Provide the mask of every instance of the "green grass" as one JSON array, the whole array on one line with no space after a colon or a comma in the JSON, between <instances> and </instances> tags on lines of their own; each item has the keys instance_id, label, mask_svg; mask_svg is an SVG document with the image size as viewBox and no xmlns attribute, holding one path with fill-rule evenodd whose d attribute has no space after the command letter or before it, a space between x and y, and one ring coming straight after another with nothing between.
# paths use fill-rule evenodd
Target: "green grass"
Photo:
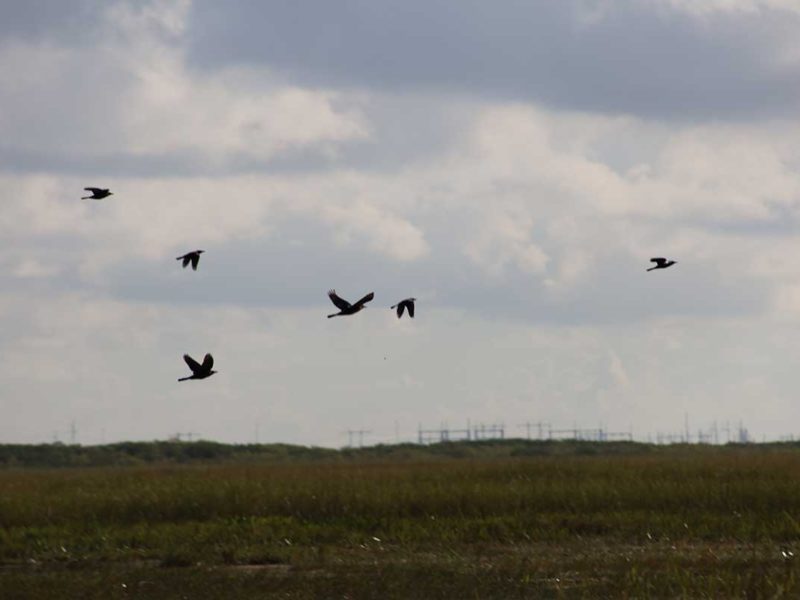
<instances>
[{"instance_id":1,"label":"green grass","mask_svg":"<svg viewBox=\"0 0 800 600\"><path fill-rule=\"evenodd\" d=\"M800 554L800 452L790 449L690 448L610 455L528 456L455 459L442 456L425 460L384 460L374 454L360 461L138 467L0 471L0 590L10 598L221 598L410 598L532 598L663 597L764 598L800 596L797 564Z\"/></svg>"}]
</instances>

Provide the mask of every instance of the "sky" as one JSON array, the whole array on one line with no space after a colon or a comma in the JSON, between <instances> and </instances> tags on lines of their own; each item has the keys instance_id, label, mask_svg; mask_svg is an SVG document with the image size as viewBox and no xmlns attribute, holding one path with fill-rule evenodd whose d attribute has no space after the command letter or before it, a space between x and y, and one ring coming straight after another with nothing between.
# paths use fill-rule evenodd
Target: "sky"
<instances>
[{"instance_id":1,"label":"sky","mask_svg":"<svg viewBox=\"0 0 800 600\"><path fill-rule=\"evenodd\" d=\"M224 442L278 442L342 446L348 429L366 429L365 443L413 439L418 428L504 422L507 435L520 435L525 421L647 434L701 427L742 421L757 440L800 433L800 235L800 4L795 0L448 0L360 0L287 2L246 0L0 0L0 443L68 441L73 422L78 443L163 439L179 432ZM374 290L375 301L353 317L328 319L330 288L352 301ZM182 354L199 357L211 351L218 374L203 381L176 382L188 373ZM418 298L416 319L397 319L389 307L409 295ZM197 272L182 269L175 257L195 248L206 249ZM80 200L85 186L109 187L115 194L103 201ZM679 261L667 271L646 272L654 255Z\"/></svg>"}]
</instances>

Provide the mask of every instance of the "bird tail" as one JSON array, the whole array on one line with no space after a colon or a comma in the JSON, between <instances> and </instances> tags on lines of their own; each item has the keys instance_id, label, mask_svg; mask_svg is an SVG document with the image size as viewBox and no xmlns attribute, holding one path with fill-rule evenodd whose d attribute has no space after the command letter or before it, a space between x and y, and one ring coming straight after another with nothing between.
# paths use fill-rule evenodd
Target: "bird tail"
<instances>
[{"instance_id":1,"label":"bird tail","mask_svg":"<svg viewBox=\"0 0 800 600\"><path fill-rule=\"evenodd\" d=\"M327 315L327 318L331 318L336 316L340 316L340 313L337 313L333 314Z\"/></svg>"},{"instance_id":2,"label":"bird tail","mask_svg":"<svg viewBox=\"0 0 800 600\"><path fill-rule=\"evenodd\" d=\"M188 377L180 378L176 381L180 382L188 380L193 378L190 376Z\"/></svg>"},{"instance_id":3,"label":"bird tail","mask_svg":"<svg viewBox=\"0 0 800 600\"><path fill-rule=\"evenodd\" d=\"M647 272L660 268L656 266L657 267L653 267L646 270Z\"/></svg>"},{"instance_id":4,"label":"bird tail","mask_svg":"<svg viewBox=\"0 0 800 600\"><path fill-rule=\"evenodd\" d=\"M85 197L81 197L81 199L90 199L93 197L91 196L87 196Z\"/></svg>"}]
</instances>

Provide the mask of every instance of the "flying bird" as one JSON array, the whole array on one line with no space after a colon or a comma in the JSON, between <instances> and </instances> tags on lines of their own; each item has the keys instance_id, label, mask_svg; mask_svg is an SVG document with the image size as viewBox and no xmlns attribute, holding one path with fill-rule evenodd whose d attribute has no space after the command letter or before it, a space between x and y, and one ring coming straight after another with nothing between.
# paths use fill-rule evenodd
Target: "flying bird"
<instances>
[{"instance_id":1,"label":"flying bird","mask_svg":"<svg viewBox=\"0 0 800 600\"><path fill-rule=\"evenodd\" d=\"M83 197L80 199L94 199L99 200L107 197L113 194L113 192L110 192L109 189L105 189L93 187L87 187L83 189L92 193L92 195Z\"/></svg>"},{"instance_id":2,"label":"flying bird","mask_svg":"<svg viewBox=\"0 0 800 600\"><path fill-rule=\"evenodd\" d=\"M656 266L647 269L648 272L653 270L660 269L664 269L676 264L677 261L669 260L665 258L651 258L650 262L656 263Z\"/></svg>"},{"instance_id":3,"label":"flying bird","mask_svg":"<svg viewBox=\"0 0 800 600\"><path fill-rule=\"evenodd\" d=\"M355 314L365 308L365 304L374 299L374 292L371 292L355 303L352 304L338 296L333 289L328 292L328 295L334 305L341 310L339 311L341 312L328 315L328 318Z\"/></svg>"},{"instance_id":4,"label":"flying bird","mask_svg":"<svg viewBox=\"0 0 800 600\"><path fill-rule=\"evenodd\" d=\"M205 356L202 364L199 363L187 354L183 355L184 360L192 372L191 376L177 379L179 382L194 379L205 379L218 372L212 369L214 360L211 354L207 353Z\"/></svg>"},{"instance_id":5,"label":"flying bird","mask_svg":"<svg viewBox=\"0 0 800 600\"><path fill-rule=\"evenodd\" d=\"M182 267L185 269L191 262L192 269L196 271L200 259L200 255L205 251L203 250L197 250L190 252L176 258L176 260L182 260Z\"/></svg>"},{"instance_id":6,"label":"flying bird","mask_svg":"<svg viewBox=\"0 0 800 600\"><path fill-rule=\"evenodd\" d=\"M414 319L415 304L416 298L408 298L403 300L397 304L390 308L395 309L396 307L397 317L400 318L403 316L405 310L407 309L410 317Z\"/></svg>"}]
</instances>

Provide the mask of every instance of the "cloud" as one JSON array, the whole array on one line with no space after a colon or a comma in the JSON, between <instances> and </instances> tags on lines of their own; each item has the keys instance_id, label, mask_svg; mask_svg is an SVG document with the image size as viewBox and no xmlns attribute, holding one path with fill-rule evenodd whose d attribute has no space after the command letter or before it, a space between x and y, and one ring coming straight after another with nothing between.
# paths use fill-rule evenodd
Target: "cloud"
<instances>
[{"instance_id":1,"label":"cloud","mask_svg":"<svg viewBox=\"0 0 800 600\"><path fill-rule=\"evenodd\" d=\"M14 276L22 278L37 278L48 277L56 273L57 269L32 258L24 259L14 268L12 272Z\"/></svg>"},{"instance_id":2,"label":"cloud","mask_svg":"<svg viewBox=\"0 0 800 600\"><path fill-rule=\"evenodd\" d=\"M773 11L800 14L800 6L791 0L709 0L702 2L694 2L690 0L662 0L664 4L673 9L683 11L693 15L704 16L710 16L720 13L764 14Z\"/></svg>"},{"instance_id":3,"label":"cloud","mask_svg":"<svg viewBox=\"0 0 800 600\"><path fill-rule=\"evenodd\" d=\"M764 321L685 319L661 320L646 328L531 327L422 305L415 321L400 321L371 312L332 325L318 309L298 310L200 306L157 306L98 299L86 294L69 294L40 299L6 294L0 315L5 334L0 347L0 374L6 383L5 410L14 410L15 420L0 425L0 432L7 440L46 440L75 420L82 443L119 439L163 438L177 431L196 431L206 438L236 441L251 440L258 422L263 440L337 445L344 442L339 433L353 424L372 427L375 437L391 437L395 420L405 438L423 424L506 421L509 431L526 419L543 419L558 427L606 425L624 430L631 424L639 432L682 420L683 410L690 410L694 422L746 418L755 430L776 431L774 416L791 397L792 357L797 349L788 330L767 328ZM213 352L219 373L205 382L176 383L186 370L180 355ZM707 401L720 389L726 391L724 406ZM740 389L733 384L744 369L750 385ZM777 360L768 360L775 346L782 350ZM759 397L760 416L749 407Z\"/></svg>"},{"instance_id":4,"label":"cloud","mask_svg":"<svg viewBox=\"0 0 800 600\"><path fill-rule=\"evenodd\" d=\"M461 2L455 10L451 2L417 0L378 6L359 0L351 0L333 6L325 2L271 5L248 1L237 2L235 10L202 0L193 3L189 19L196 34L189 39L191 64L213 70L225 65L266 64L304 84L386 90L398 93L431 89L484 98L542 103L554 107L675 120L725 119L746 120L756 115L791 115L798 90L797 24L800 16L789 0L750 0L701 2L621 0L614 2L503 2L490 5L476 1ZM752 13L757 10L759 21L754 25Z\"/></svg>"},{"instance_id":5,"label":"cloud","mask_svg":"<svg viewBox=\"0 0 800 600\"><path fill-rule=\"evenodd\" d=\"M297 305L325 302L323 291L331 286L365 287L400 298L425 289L443 305L513 318L574 322L643 319L656 314L738 314L762 311L779 288L767 275L780 271L789 286L797 275L794 262L770 232L786 236L797 219L799 180L792 167L794 126L779 123L762 130L749 125L713 125L666 128L635 120L549 110L516 104L479 107L443 153L389 172L331 168L315 172L212 177L120 178L110 183L117 193L103 202L78 201L79 179L50 176L5 176L4 189L13 191L0 227L14 247L8 251L15 267L29 259L48 266L58 275L51 285L93 286L108 293L152 301L190 301L170 260L195 246L211 251L204 259L217 262L213 272L214 289L200 297L206 302ZM666 255L678 259L682 283L675 288L673 277L639 278L652 255ZM53 258L40 241L55 239L63 250ZM265 288L285 279L278 292L263 293ZM719 264L737 264L736 269L720 270ZM630 292L620 298L617 285ZM72 199L63 190L76 190Z\"/></svg>"},{"instance_id":6,"label":"cloud","mask_svg":"<svg viewBox=\"0 0 800 600\"><path fill-rule=\"evenodd\" d=\"M630 379L620 358L617 354L612 351L609 354L609 367L608 365L609 374L616 385L624 388L630 386Z\"/></svg>"},{"instance_id":7,"label":"cloud","mask_svg":"<svg viewBox=\"0 0 800 600\"><path fill-rule=\"evenodd\" d=\"M33 0L23 3L4 3L0 8L0 37L40 41L44 39L58 38L63 41L70 40L74 43L91 37L93 24L99 5L98 0Z\"/></svg>"},{"instance_id":8,"label":"cloud","mask_svg":"<svg viewBox=\"0 0 800 600\"><path fill-rule=\"evenodd\" d=\"M368 139L369 132L355 102L332 90L286 85L271 75L269 68L233 68L214 74L195 73L186 67L183 47L189 2L158 1L136 6L118 2L99 12L98 39L93 46L71 45L55 40L33 41L9 38L0 43L0 102L4 107L0 125L10 169L31 162L30 156L38 156L38 169L46 169L50 161L82 159L82 171L95 159L108 164L108 157L115 155L117 168L128 169L125 163L156 159L180 165L191 161L196 169L219 169L241 160L263 163L298 152L315 152L325 156L334 156L339 144Z\"/></svg>"},{"instance_id":9,"label":"cloud","mask_svg":"<svg viewBox=\"0 0 800 600\"><path fill-rule=\"evenodd\" d=\"M78 38L65 11L2 7L12 18L0 20L0 189L5 190L0 220L0 375L9 389L2 408L19 417L6 425L6 439L43 439L75 417L86 430L108 428L108 438L165 436L179 429L242 442L260 420L262 438L338 444L338 432L353 425L399 421L406 432L422 420L541 418L559 424L652 426L693 411L698 419L751 418L769 430L766 416L793 416L795 342L789 334L798 314L800 262L795 251L800 187L795 107L799 58L795 12L776 2L711 2L703 12L677 2L460 3L404 3L377 8L365 2L274 4L155 1L69 4L87 19ZM176 386L183 352L201 355L210 350L217 358L221 374L199 386ZM350 298L375 290L370 310L354 319L327 321L329 287ZM398 321L388 306L409 295L419 298L417 319ZM196 247L207 250L197 272L182 270L174 257ZM115 195L101 202L79 200L84 185L111 187ZM669 272L645 273L651 255L679 260Z\"/></svg>"},{"instance_id":10,"label":"cloud","mask_svg":"<svg viewBox=\"0 0 800 600\"><path fill-rule=\"evenodd\" d=\"M535 273L543 273L549 259L541 248L530 240L530 230L533 222L529 215L520 215L506 214L496 211L491 214L475 239L468 242L464 253L494 276L500 276L508 263L513 263L520 272Z\"/></svg>"},{"instance_id":11,"label":"cloud","mask_svg":"<svg viewBox=\"0 0 800 600\"><path fill-rule=\"evenodd\" d=\"M397 260L406 261L418 259L427 254L428 248L422 232L408 221L386 213L368 201L360 200L345 206L328 204L319 207L324 219L339 229L335 240L342 244L348 244L354 235L366 237L370 247Z\"/></svg>"}]
</instances>

